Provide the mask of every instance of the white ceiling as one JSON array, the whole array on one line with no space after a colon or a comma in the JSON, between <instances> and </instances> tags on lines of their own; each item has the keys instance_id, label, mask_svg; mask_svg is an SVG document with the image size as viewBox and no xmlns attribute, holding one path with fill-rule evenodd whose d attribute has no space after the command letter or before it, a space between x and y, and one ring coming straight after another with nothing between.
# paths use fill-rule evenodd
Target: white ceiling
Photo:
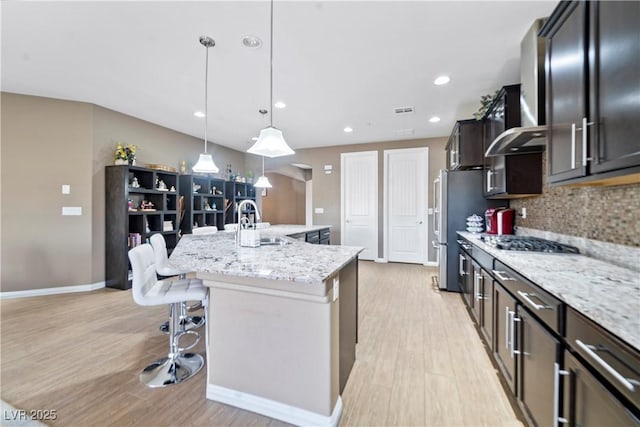
<instances>
[{"instance_id":1,"label":"white ceiling","mask_svg":"<svg viewBox=\"0 0 640 427\"><path fill-rule=\"evenodd\" d=\"M289 144L295 149L334 145L431 137L448 135L455 120L469 118L479 106L480 96L519 81L519 42L535 19L549 15L557 2L541 1L276 1L274 5L274 101L286 101L287 108L274 110L274 126L282 129ZM204 81L205 49L197 41L203 33L214 38L217 45L209 51L209 141L244 151L268 120L258 114L258 108L269 108L269 1L63 2L1 2L2 41L1 74L2 91L90 102L201 138L204 133L204 120L192 116L195 111L204 109ZM243 35L256 35L263 40L262 48L248 49L240 43ZM394 107L415 106L415 115L394 116ZM437 87L432 82L440 74L450 74L452 83ZM435 125L427 121L434 114L443 119ZM355 129L349 135L342 130L348 125ZM405 129L413 129L413 134L399 135Z\"/></svg>"}]
</instances>

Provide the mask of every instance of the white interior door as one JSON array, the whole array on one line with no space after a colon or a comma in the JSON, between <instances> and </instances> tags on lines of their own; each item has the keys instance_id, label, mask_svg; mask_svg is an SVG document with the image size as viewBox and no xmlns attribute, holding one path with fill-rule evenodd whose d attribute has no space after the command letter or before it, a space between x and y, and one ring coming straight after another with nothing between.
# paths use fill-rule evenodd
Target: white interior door
<instances>
[{"instance_id":1,"label":"white interior door","mask_svg":"<svg viewBox=\"0 0 640 427\"><path fill-rule=\"evenodd\" d=\"M341 154L341 245L360 246L366 248L360 254L360 259L373 260L377 258L378 250L378 154L377 151L346 153Z\"/></svg>"},{"instance_id":2,"label":"white interior door","mask_svg":"<svg viewBox=\"0 0 640 427\"><path fill-rule=\"evenodd\" d=\"M385 249L387 261L425 264L427 260L428 228L427 222L428 180L428 147L394 150L385 150Z\"/></svg>"}]
</instances>

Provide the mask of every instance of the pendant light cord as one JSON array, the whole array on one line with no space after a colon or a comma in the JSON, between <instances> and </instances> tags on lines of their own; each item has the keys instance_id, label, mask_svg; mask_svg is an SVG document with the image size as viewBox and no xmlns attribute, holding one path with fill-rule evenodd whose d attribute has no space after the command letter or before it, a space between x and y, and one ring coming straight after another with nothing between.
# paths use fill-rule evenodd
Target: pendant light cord
<instances>
[{"instance_id":1,"label":"pendant light cord","mask_svg":"<svg viewBox=\"0 0 640 427\"><path fill-rule=\"evenodd\" d=\"M270 126L273 127L273 109L274 111L273 102L273 5L275 1L271 0L270 7L270 105L271 110L270 119Z\"/></svg>"},{"instance_id":2,"label":"pendant light cord","mask_svg":"<svg viewBox=\"0 0 640 427\"><path fill-rule=\"evenodd\" d=\"M205 145L204 153L207 153L207 139L208 117L208 53L209 47L205 46L206 51L205 60L206 61L205 66L205 105L204 109L205 117L204 135Z\"/></svg>"}]
</instances>

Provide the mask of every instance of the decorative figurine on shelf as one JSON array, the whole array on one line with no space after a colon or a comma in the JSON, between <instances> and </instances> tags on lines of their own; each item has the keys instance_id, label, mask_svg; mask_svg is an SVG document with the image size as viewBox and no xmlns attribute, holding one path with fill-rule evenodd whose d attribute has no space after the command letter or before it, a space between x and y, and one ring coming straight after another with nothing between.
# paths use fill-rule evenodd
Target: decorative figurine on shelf
<instances>
[{"instance_id":1,"label":"decorative figurine on shelf","mask_svg":"<svg viewBox=\"0 0 640 427\"><path fill-rule=\"evenodd\" d=\"M194 181L193 186L193 192L196 193L200 190L201 186L202 185L196 184Z\"/></svg>"},{"instance_id":2,"label":"decorative figurine on shelf","mask_svg":"<svg viewBox=\"0 0 640 427\"><path fill-rule=\"evenodd\" d=\"M171 185L173 186L171 186L169 191L171 192L175 192L176 190L175 186Z\"/></svg>"},{"instance_id":3,"label":"decorative figurine on shelf","mask_svg":"<svg viewBox=\"0 0 640 427\"><path fill-rule=\"evenodd\" d=\"M186 172L186 161L184 160L182 160L180 164L180 172L181 174L185 174Z\"/></svg>"},{"instance_id":4,"label":"decorative figurine on shelf","mask_svg":"<svg viewBox=\"0 0 640 427\"><path fill-rule=\"evenodd\" d=\"M153 203L149 201L145 200L143 200L140 205L140 209L144 211L155 211L155 207Z\"/></svg>"},{"instance_id":5,"label":"decorative figurine on shelf","mask_svg":"<svg viewBox=\"0 0 640 427\"><path fill-rule=\"evenodd\" d=\"M134 177L132 181L131 187L134 188L140 188L140 185L138 181L137 177Z\"/></svg>"},{"instance_id":6,"label":"decorative figurine on shelf","mask_svg":"<svg viewBox=\"0 0 640 427\"><path fill-rule=\"evenodd\" d=\"M204 204L204 210L208 211L212 210L210 205L209 205L208 201L205 201Z\"/></svg>"},{"instance_id":7,"label":"decorative figurine on shelf","mask_svg":"<svg viewBox=\"0 0 640 427\"><path fill-rule=\"evenodd\" d=\"M128 211L133 212L137 211L138 210L134 208L133 201L132 199L128 199L128 203L127 201L128 207Z\"/></svg>"},{"instance_id":8,"label":"decorative figurine on shelf","mask_svg":"<svg viewBox=\"0 0 640 427\"><path fill-rule=\"evenodd\" d=\"M211 194L215 195L216 193L216 188L214 185L211 190Z\"/></svg>"},{"instance_id":9,"label":"decorative figurine on shelf","mask_svg":"<svg viewBox=\"0 0 640 427\"><path fill-rule=\"evenodd\" d=\"M168 189L166 185L162 179L161 179L157 181L157 187L156 187L158 191L168 191Z\"/></svg>"},{"instance_id":10,"label":"decorative figurine on shelf","mask_svg":"<svg viewBox=\"0 0 640 427\"><path fill-rule=\"evenodd\" d=\"M216 203L213 203L212 208L212 210L216 211L217 209Z\"/></svg>"}]
</instances>

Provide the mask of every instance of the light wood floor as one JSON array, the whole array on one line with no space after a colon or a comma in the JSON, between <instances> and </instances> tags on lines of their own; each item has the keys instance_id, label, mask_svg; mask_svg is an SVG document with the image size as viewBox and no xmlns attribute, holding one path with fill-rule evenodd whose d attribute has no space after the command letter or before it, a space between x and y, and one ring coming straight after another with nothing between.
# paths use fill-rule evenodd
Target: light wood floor
<instances>
[{"instance_id":1,"label":"light wood floor","mask_svg":"<svg viewBox=\"0 0 640 427\"><path fill-rule=\"evenodd\" d=\"M91 292L1 301L0 391L2 399L20 409L56 409L59 418L50 425L71 426L205 426L280 426L284 423L205 399L205 372L178 386L163 389L149 389L139 383L137 374L147 364L166 353L167 339L156 328L166 317L166 307L140 307L133 302L130 291L105 290ZM467 314L459 295L433 290L431 280L436 270L417 265L360 263L360 326L357 359L343 395L344 410L340 426L521 426L499 382L497 375ZM203 353L205 344L201 343L195 349Z\"/></svg>"}]
</instances>

